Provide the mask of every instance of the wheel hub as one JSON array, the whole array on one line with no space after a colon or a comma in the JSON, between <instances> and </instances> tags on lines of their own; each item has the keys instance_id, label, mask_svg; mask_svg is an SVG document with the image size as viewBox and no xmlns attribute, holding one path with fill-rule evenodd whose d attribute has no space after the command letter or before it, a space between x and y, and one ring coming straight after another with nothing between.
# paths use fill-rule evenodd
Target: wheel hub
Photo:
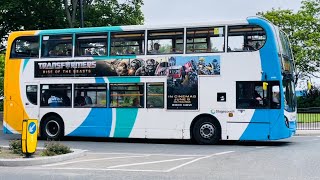
<instances>
[{"instance_id":1,"label":"wheel hub","mask_svg":"<svg viewBox=\"0 0 320 180\"><path fill-rule=\"evenodd\" d=\"M208 139L210 139L214 134L214 129L215 131L214 125L210 123L205 123L207 124L203 124L200 128L200 134L203 138Z\"/></svg>"},{"instance_id":2,"label":"wheel hub","mask_svg":"<svg viewBox=\"0 0 320 180\"><path fill-rule=\"evenodd\" d=\"M54 120L50 120L46 125L46 132L49 136L53 137L56 136L59 132L60 131L60 127L59 123Z\"/></svg>"}]
</instances>

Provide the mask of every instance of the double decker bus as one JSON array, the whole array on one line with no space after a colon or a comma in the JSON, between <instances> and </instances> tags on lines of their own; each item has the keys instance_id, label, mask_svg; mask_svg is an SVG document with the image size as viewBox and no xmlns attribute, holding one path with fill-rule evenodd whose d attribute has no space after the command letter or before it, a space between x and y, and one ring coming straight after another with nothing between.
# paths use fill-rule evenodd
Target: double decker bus
<instances>
[{"instance_id":1,"label":"double decker bus","mask_svg":"<svg viewBox=\"0 0 320 180\"><path fill-rule=\"evenodd\" d=\"M200 144L214 144L221 140L274 140L288 138L295 134L296 126L296 109L294 83L294 64L288 38L278 27L261 17L250 17L245 20L215 23L163 26L119 26L12 32L9 37L5 63L5 91L3 133L21 133L23 119L39 119L40 135L45 138L56 139L67 136L169 139L191 139Z\"/></svg>"}]
</instances>

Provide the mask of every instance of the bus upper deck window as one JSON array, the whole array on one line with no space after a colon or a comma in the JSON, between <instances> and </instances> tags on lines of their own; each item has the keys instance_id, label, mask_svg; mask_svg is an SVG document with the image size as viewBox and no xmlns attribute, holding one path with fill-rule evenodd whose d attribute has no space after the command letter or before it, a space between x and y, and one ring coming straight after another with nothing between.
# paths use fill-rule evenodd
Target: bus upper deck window
<instances>
[{"instance_id":1,"label":"bus upper deck window","mask_svg":"<svg viewBox=\"0 0 320 180\"><path fill-rule=\"evenodd\" d=\"M42 37L42 45L41 56L44 57L54 58L59 57L71 57L72 55L72 35L54 35L46 36L46 35Z\"/></svg>"},{"instance_id":2,"label":"bus upper deck window","mask_svg":"<svg viewBox=\"0 0 320 180\"><path fill-rule=\"evenodd\" d=\"M107 42L108 42L107 38L107 34L106 33L104 34L93 34L77 35L76 40L76 49L75 56L106 56L107 54Z\"/></svg>"},{"instance_id":3,"label":"bus upper deck window","mask_svg":"<svg viewBox=\"0 0 320 180\"><path fill-rule=\"evenodd\" d=\"M157 54L181 54L183 53L184 35L184 29L170 29L166 30L149 30L148 33L148 43L147 45L148 49L148 53L146 53L150 55Z\"/></svg>"},{"instance_id":4,"label":"bus upper deck window","mask_svg":"<svg viewBox=\"0 0 320 180\"><path fill-rule=\"evenodd\" d=\"M228 52L237 52L252 51L256 51L260 49L265 43L266 39L266 35L265 31L261 27L253 25L247 25L243 26L230 26L228 30Z\"/></svg>"},{"instance_id":5,"label":"bus upper deck window","mask_svg":"<svg viewBox=\"0 0 320 180\"><path fill-rule=\"evenodd\" d=\"M39 53L39 37L37 36L25 36L21 37L18 37L18 38L14 40L11 51L10 57L13 58L21 58L38 57Z\"/></svg>"},{"instance_id":6,"label":"bus upper deck window","mask_svg":"<svg viewBox=\"0 0 320 180\"><path fill-rule=\"evenodd\" d=\"M224 27L206 27L204 28L188 28L187 31L186 53L211 53L224 52Z\"/></svg>"},{"instance_id":7,"label":"bus upper deck window","mask_svg":"<svg viewBox=\"0 0 320 180\"><path fill-rule=\"evenodd\" d=\"M134 31L130 32L117 32L111 33L111 50L110 54L113 56L120 55L143 55L145 51L144 52L145 42L145 31Z\"/></svg>"}]
</instances>

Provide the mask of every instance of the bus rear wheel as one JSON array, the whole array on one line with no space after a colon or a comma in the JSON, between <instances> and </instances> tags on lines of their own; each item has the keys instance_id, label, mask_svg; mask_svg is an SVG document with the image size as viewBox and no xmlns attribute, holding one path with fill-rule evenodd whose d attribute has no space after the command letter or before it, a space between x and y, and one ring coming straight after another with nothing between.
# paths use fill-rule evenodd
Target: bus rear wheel
<instances>
[{"instance_id":1,"label":"bus rear wheel","mask_svg":"<svg viewBox=\"0 0 320 180\"><path fill-rule=\"evenodd\" d=\"M193 135L193 139L194 139L196 143L201 144L214 144L218 143L220 139L221 131L220 127L217 121L214 121L212 118L208 117L202 117L196 121L193 127L192 131Z\"/></svg>"},{"instance_id":2,"label":"bus rear wheel","mask_svg":"<svg viewBox=\"0 0 320 180\"><path fill-rule=\"evenodd\" d=\"M54 116L48 116L50 117L45 118L43 122L42 124L41 122L41 134L42 138L50 140L58 140L63 137L64 129L64 127L62 119L58 117Z\"/></svg>"}]
</instances>

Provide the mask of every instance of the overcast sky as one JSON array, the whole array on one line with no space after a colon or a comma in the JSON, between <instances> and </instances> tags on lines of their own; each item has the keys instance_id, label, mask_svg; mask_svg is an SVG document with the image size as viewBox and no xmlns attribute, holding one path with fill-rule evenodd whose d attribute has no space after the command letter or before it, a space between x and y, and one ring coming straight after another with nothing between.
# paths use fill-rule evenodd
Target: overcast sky
<instances>
[{"instance_id":1,"label":"overcast sky","mask_svg":"<svg viewBox=\"0 0 320 180\"><path fill-rule=\"evenodd\" d=\"M144 4L142 8L143 13L145 18L145 24L148 25L174 24L176 23L181 24L186 23L203 22L244 19L249 16L254 16L258 12L263 12L273 9L271 8L279 9L290 9L296 11L298 11L301 5L301 0L144 0ZM312 82L316 84L320 84L320 83L316 82ZM303 87L299 87L298 89L303 89Z\"/></svg>"},{"instance_id":2,"label":"overcast sky","mask_svg":"<svg viewBox=\"0 0 320 180\"><path fill-rule=\"evenodd\" d=\"M301 0L144 0L144 5L142 9L145 19L145 25L164 24L186 23L216 21L231 20L245 19L246 17L255 15L258 12L270 10L273 8L290 9L297 11L301 4Z\"/></svg>"}]
</instances>

